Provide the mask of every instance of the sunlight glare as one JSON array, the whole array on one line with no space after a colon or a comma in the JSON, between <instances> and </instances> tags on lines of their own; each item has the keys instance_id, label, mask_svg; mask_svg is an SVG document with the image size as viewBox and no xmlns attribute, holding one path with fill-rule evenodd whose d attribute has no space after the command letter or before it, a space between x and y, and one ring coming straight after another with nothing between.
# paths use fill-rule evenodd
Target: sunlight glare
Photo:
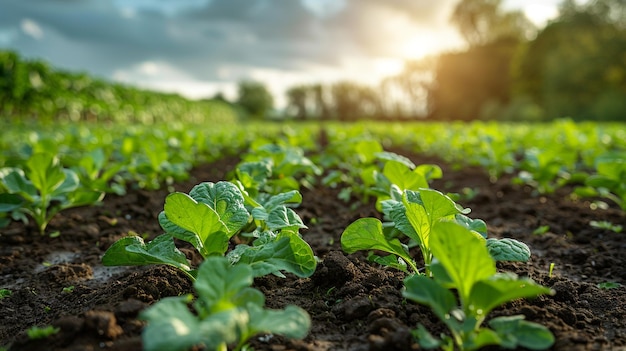
<instances>
[{"instance_id":1,"label":"sunlight glare","mask_svg":"<svg viewBox=\"0 0 626 351\"><path fill-rule=\"evenodd\" d=\"M436 44L434 46L432 38L428 38L423 35L415 35L409 39L405 41L402 53L404 59L419 59L424 57L430 54L434 54L437 50Z\"/></svg>"},{"instance_id":2,"label":"sunlight glare","mask_svg":"<svg viewBox=\"0 0 626 351\"><path fill-rule=\"evenodd\" d=\"M400 58L380 58L375 60L374 64L376 73L380 76L384 77L399 74L402 70L404 66L404 60Z\"/></svg>"}]
</instances>

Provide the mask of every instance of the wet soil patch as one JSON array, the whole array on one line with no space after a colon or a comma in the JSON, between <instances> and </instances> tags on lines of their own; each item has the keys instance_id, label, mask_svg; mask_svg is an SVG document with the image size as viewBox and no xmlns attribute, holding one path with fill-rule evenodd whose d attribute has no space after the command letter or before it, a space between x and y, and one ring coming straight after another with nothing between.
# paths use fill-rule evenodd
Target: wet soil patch
<instances>
[{"instance_id":1,"label":"wet soil patch","mask_svg":"<svg viewBox=\"0 0 626 351\"><path fill-rule=\"evenodd\" d=\"M99 261L103 253L113 242L132 231L151 239L161 233L157 218L169 190L151 191L130 189L126 196L107 195L102 206L73 209L56 215L48 231L60 230L60 237L40 236L32 226L14 223L0 231L0 288L10 289L13 295L0 300L0 346L10 346L10 350L140 350L143 322L137 319L138 313L161 298L193 292L191 284L183 274L167 266L129 267L103 267ZM408 154L415 163L437 163L444 169L444 178L431 184L434 189L461 194L460 204L473 210L469 216L487 221L490 236L515 238L528 244L534 255L527 263L498 263L498 269L529 277L555 290L556 295L516 301L495 310L492 316L523 314L527 319L548 326L556 337L555 350L626 350L626 234L591 227L588 222L605 220L626 226L626 214L612 203L606 210L593 205L593 199L572 199L567 187L548 195L536 195L530 187L512 185L507 175L493 183L482 169L474 168L453 169L437 159ZM294 303L308 311L313 321L310 333L304 340L289 340L279 336L254 338L251 345L258 350L419 350L409 331L420 323L436 335L446 330L428 308L403 300L401 293L403 273L380 267L366 260L365 254L347 255L341 251L340 235L349 224L361 217L381 217L372 203L363 204L354 199L347 203L338 199L339 189L316 186L311 189L302 189L303 201L297 211L309 228L301 232L321 261L315 274L308 279L268 277L257 278L254 285L266 294L268 308L280 308ZM199 182L224 180L238 162L237 158L228 158L193 170L188 181L174 186L175 190L187 192ZM24 332L30 327L52 325L60 329L58 334L41 341L30 341ZM609 281L624 285L614 289L600 289L596 284ZM541 225L549 228L543 235L532 234ZM551 277L548 272L552 262L555 266Z\"/></svg>"}]
</instances>

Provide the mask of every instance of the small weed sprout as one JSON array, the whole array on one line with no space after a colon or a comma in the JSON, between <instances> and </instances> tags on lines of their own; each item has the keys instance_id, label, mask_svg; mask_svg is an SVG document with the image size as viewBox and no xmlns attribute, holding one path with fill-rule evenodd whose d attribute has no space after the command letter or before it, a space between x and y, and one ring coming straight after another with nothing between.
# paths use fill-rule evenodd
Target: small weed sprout
<instances>
[{"instance_id":1,"label":"small weed sprout","mask_svg":"<svg viewBox=\"0 0 626 351\"><path fill-rule=\"evenodd\" d=\"M12 291L8 289L0 289L0 299L6 298L11 296L12 295Z\"/></svg>"},{"instance_id":2,"label":"small weed sprout","mask_svg":"<svg viewBox=\"0 0 626 351\"><path fill-rule=\"evenodd\" d=\"M597 287L601 289L613 289L618 288L623 286L622 284L615 282L605 282L597 284Z\"/></svg>"},{"instance_id":3,"label":"small weed sprout","mask_svg":"<svg viewBox=\"0 0 626 351\"><path fill-rule=\"evenodd\" d=\"M550 226L548 225L544 225L540 226L533 231L533 235L537 235L540 236L546 233L550 230Z\"/></svg>"},{"instance_id":4,"label":"small weed sprout","mask_svg":"<svg viewBox=\"0 0 626 351\"><path fill-rule=\"evenodd\" d=\"M43 327L34 326L28 329L27 332L28 337L32 340L39 339L43 339L55 334L56 334L61 330L58 328L54 327L50 325Z\"/></svg>"},{"instance_id":5,"label":"small weed sprout","mask_svg":"<svg viewBox=\"0 0 626 351\"><path fill-rule=\"evenodd\" d=\"M590 226L597 229L603 229L612 231L616 233L620 233L622 231L623 227L622 225L616 225L609 221L590 221Z\"/></svg>"}]
</instances>

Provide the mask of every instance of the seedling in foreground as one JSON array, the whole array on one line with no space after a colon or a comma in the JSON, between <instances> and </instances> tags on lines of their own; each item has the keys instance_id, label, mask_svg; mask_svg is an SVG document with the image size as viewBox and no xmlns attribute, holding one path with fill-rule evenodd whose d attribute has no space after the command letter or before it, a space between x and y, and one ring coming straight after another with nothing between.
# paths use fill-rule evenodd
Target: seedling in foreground
<instances>
[{"instance_id":1,"label":"seedling in foreground","mask_svg":"<svg viewBox=\"0 0 626 351\"><path fill-rule=\"evenodd\" d=\"M431 266L434 279L421 275L414 275L406 278L404 282L406 289L403 294L407 298L431 307L435 314L449 329L451 336L443 335L438 338L432 335L420 324L414 334L423 348L439 348L450 351L457 347L462 350L475 350L488 345L497 345L511 349L522 347L540 351L549 347L554 343L554 337L546 327L525 320L523 315L497 317L488 321L489 329L482 326L488 314L495 308L507 302L521 298L533 297L543 294L552 294L551 289L539 285L528 279L519 279L516 275L496 273L496 265L482 239L468 229L458 224L449 222L440 222L434 226L431 236L431 248L435 258ZM449 289L456 289L458 301L454 293Z\"/></svg>"},{"instance_id":2,"label":"seedling in foreground","mask_svg":"<svg viewBox=\"0 0 626 351\"><path fill-rule=\"evenodd\" d=\"M175 247L174 238L188 242L195 247L203 258L226 255L232 264L243 263L250 264L256 276L262 276L270 273L282 276L281 271L286 271L305 278L313 274L317 263L311 248L301 237L298 232L298 228L305 228L301 220L294 211L286 207L284 203L292 201L301 201L301 195L296 191L271 196L263 203L254 202L256 207L249 213L244 204L244 196L237 186L229 182L205 182L196 186L187 194L176 192L167 196L164 209L159 216L159 222L166 233L159 236L147 244L139 236L128 236L117 241L105 252L102 261L105 266L130 265L167 264L180 269L192 279L195 279L197 271L190 266L185 255ZM251 225L253 245L241 244L228 252L230 238L241 233Z\"/></svg>"},{"instance_id":3,"label":"seedling in foreground","mask_svg":"<svg viewBox=\"0 0 626 351\"><path fill-rule=\"evenodd\" d=\"M549 276L551 279L553 275L553 271L555 267L555 263L553 262L551 262L549 266Z\"/></svg>"},{"instance_id":4,"label":"seedling in foreground","mask_svg":"<svg viewBox=\"0 0 626 351\"><path fill-rule=\"evenodd\" d=\"M392 254L385 257L370 254L370 259L378 263L408 272L416 273L420 271L415 261L409 254L408 246L402 243L397 237L399 233L406 236L420 248L425 265L424 269L427 276L431 275L430 265L432 260L432 252L430 245L432 228L438 223L444 221L452 221L462 225L479 237L483 237L483 241L490 253L496 260L519 261L527 261L530 255L530 249L524 244L512 239L489 239L485 240L487 228L484 221L464 216L471 210L463 209L450 198L438 191L428 188L421 188L417 191L406 190L401 194L401 200L390 199L382 202L383 213L393 222L384 224L376 218L362 218L349 225L342 234L341 239L342 249L348 253L353 253L360 250L379 250Z\"/></svg>"},{"instance_id":5,"label":"seedling in foreground","mask_svg":"<svg viewBox=\"0 0 626 351\"><path fill-rule=\"evenodd\" d=\"M259 290L252 288L253 274L251 267L245 264L232 266L225 257L210 257L201 264L194 285L198 298L192 305L196 315L187 307L193 296L169 297L161 300L143 312L139 316L149 322L142 335L145 351L154 351L165 350L178 351L188 350L195 346L202 346L208 350L226 351L228 345L236 345L234 350L245 350L247 340L258 333L276 333L291 338L302 338L307 336L311 321L306 311L294 305L289 305L283 310L264 309L265 297Z\"/></svg>"}]
</instances>

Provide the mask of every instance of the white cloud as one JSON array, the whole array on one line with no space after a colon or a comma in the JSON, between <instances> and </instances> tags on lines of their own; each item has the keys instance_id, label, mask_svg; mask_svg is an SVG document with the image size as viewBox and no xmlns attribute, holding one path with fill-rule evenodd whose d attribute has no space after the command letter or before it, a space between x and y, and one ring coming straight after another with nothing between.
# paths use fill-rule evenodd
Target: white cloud
<instances>
[{"instance_id":1,"label":"white cloud","mask_svg":"<svg viewBox=\"0 0 626 351\"><path fill-rule=\"evenodd\" d=\"M231 89L242 79L261 79L276 93L294 84L348 80L374 85L386 72L395 71L401 59L419 57L443 50L455 49L463 45L463 41L449 22L450 14L457 0L180 0L107 0L85 1L49 0L0 0L0 45L19 51L23 56L42 58L60 68L91 72L103 77L168 91L176 89L187 95L196 97L219 86ZM524 7L529 11L541 12L542 1L527 1L536 7ZM556 0L544 0L549 4Z\"/></svg>"},{"instance_id":2,"label":"white cloud","mask_svg":"<svg viewBox=\"0 0 626 351\"><path fill-rule=\"evenodd\" d=\"M43 31L37 22L28 18L26 18L21 20L21 28L24 33L28 35L37 40L41 40L44 36L44 32Z\"/></svg>"}]
</instances>

